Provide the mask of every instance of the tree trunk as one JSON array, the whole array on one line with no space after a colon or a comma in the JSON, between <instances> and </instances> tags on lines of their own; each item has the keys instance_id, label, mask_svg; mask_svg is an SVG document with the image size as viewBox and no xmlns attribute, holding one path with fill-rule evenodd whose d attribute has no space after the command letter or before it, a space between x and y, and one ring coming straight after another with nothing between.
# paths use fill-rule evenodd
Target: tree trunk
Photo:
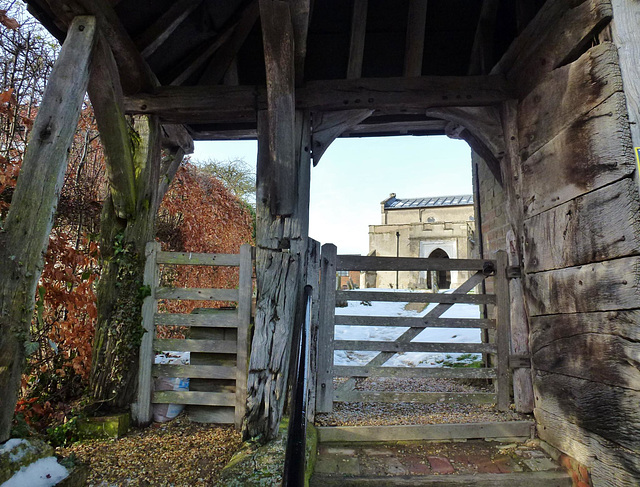
<instances>
[{"instance_id":1,"label":"tree trunk","mask_svg":"<svg viewBox=\"0 0 640 487\"><path fill-rule=\"evenodd\" d=\"M156 117L137 117L134 124L134 134L132 138L133 154L137 177L135 181L136 207L135 214L125 220L118 216L111 197L105 201L101 219L101 252L102 274L97 288L98 314L93 350L93 365L90 380L90 386L94 400L108 409L127 408L135 400L139 347L143 333L141 310L145 294L143 284L145 245L154 238L154 233L157 202L159 197L160 139L160 128Z\"/></svg>"},{"instance_id":2,"label":"tree trunk","mask_svg":"<svg viewBox=\"0 0 640 487\"><path fill-rule=\"evenodd\" d=\"M5 225L4 231L0 233L0 338L0 443L8 439L26 354L24 349L30 343L29 330L34 306L36 286L43 268L43 256L46 251L68 159L68 150L71 145L82 106L89 75L89 65L95 37L95 19L91 17L77 17L73 22L47 85L24 158L19 178Z\"/></svg>"}]
</instances>

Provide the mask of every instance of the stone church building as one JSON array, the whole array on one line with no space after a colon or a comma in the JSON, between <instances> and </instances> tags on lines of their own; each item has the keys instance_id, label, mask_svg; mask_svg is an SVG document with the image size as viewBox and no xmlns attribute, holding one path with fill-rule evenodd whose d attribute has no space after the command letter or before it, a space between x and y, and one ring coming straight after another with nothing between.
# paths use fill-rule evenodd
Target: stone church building
<instances>
[{"instance_id":1,"label":"stone church building","mask_svg":"<svg viewBox=\"0 0 640 487\"><path fill-rule=\"evenodd\" d=\"M420 257L465 259L475 257L475 227L473 195L442 196L400 199L392 192L389 197L381 202L381 225L369 225L369 255L396 257ZM455 288L467 278L467 272L447 271L436 273L399 271L366 272L364 286L369 287L412 289L444 289Z\"/></svg>"}]
</instances>

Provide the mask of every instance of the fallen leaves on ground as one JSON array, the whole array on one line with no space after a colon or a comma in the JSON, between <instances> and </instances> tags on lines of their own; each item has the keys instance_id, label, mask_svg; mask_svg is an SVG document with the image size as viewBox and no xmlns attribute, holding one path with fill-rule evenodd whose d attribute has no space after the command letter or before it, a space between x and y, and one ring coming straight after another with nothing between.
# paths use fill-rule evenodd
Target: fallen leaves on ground
<instances>
[{"instance_id":1,"label":"fallen leaves on ground","mask_svg":"<svg viewBox=\"0 0 640 487\"><path fill-rule=\"evenodd\" d=\"M87 486L209 486L214 485L220 471L240 446L242 437L230 426L194 423L182 415L169 423L155 423L148 428L132 430L127 436L116 440L95 440L85 441L57 451L58 454L65 456L75 455L77 460L88 465L90 473Z\"/></svg>"}]
</instances>

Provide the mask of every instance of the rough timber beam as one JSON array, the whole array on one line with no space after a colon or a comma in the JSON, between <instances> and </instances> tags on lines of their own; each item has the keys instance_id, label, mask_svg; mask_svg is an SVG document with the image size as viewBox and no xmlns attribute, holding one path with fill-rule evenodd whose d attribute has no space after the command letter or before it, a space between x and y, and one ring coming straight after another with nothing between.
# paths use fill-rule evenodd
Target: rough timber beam
<instances>
[{"instance_id":1,"label":"rough timber beam","mask_svg":"<svg viewBox=\"0 0 640 487\"><path fill-rule=\"evenodd\" d=\"M312 150L313 165L316 166L324 153L333 141L337 138L344 132L352 127L357 125L372 114L374 110L366 109L355 109L346 111L325 113L321 112L313 113Z\"/></svg>"},{"instance_id":2,"label":"rough timber beam","mask_svg":"<svg viewBox=\"0 0 640 487\"><path fill-rule=\"evenodd\" d=\"M499 0L484 0L482 6L476 30L468 71L468 75L488 74L493 66L493 56L492 56L494 41L494 36L498 10Z\"/></svg>"},{"instance_id":3,"label":"rough timber beam","mask_svg":"<svg viewBox=\"0 0 640 487\"><path fill-rule=\"evenodd\" d=\"M350 45L347 73L347 79L356 79L361 77L363 58L365 39L368 4L368 0L354 0L352 15Z\"/></svg>"},{"instance_id":4,"label":"rough timber beam","mask_svg":"<svg viewBox=\"0 0 640 487\"><path fill-rule=\"evenodd\" d=\"M183 125L169 124L162 124L162 147L170 149L181 149L186 154L190 154L194 152L194 145L193 138Z\"/></svg>"},{"instance_id":5,"label":"rough timber beam","mask_svg":"<svg viewBox=\"0 0 640 487\"><path fill-rule=\"evenodd\" d=\"M291 181L291 175L296 175L296 167L294 141L295 109L294 34L289 2L285 0L259 0L266 71L269 152L274 184L273 190L277 196L273 198L272 214L284 216L292 214L297 196L295 192L289 191L285 187L295 187L295 181Z\"/></svg>"},{"instance_id":6,"label":"rough timber beam","mask_svg":"<svg viewBox=\"0 0 640 487\"><path fill-rule=\"evenodd\" d=\"M116 63L111 50L104 39L100 37L96 46L91 67L91 75L88 87L88 91L93 107L106 157L106 168L113 205L116 214L121 218L125 219L131 217L135 213L136 201L135 172L132 154L133 150L130 134L130 128L124 113L122 95Z\"/></svg>"},{"instance_id":7,"label":"rough timber beam","mask_svg":"<svg viewBox=\"0 0 640 487\"><path fill-rule=\"evenodd\" d=\"M488 167L498 182L502 185L501 162L505 152L503 131L499 110L495 107L470 107L436 108L425 111L427 115L450 121L445 128L445 134L451 138L465 140L474 151L484 159Z\"/></svg>"},{"instance_id":8,"label":"rough timber beam","mask_svg":"<svg viewBox=\"0 0 640 487\"><path fill-rule=\"evenodd\" d=\"M421 76L423 59L425 34L427 14L427 0L411 0L409 6L404 71L404 75L408 77L414 77Z\"/></svg>"},{"instance_id":9,"label":"rough timber beam","mask_svg":"<svg viewBox=\"0 0 640 487\"><path fill-rule=\"evenodd\" d=\"M242 13L229 39L215 51L204 73L199 80L199 84L210 85L217 85L222 80L232 64L238 52L244 43L247 37L253 28L259 16L259 11L258 0L253 0L245 9Z\"/></svg>"},{"instance_id":10,"label":"rough timber beam","mask_svg":"<svg viewBox=\"0 0 640 487\"><path fill-rule=\"evenodd\" d=\"M96 21L90 17L77 17L70 26L67 38L53 67L37 114L23 160L20 175L0 237L0 264L2 268L0 275L0 400L0 442L8 441L24 368L26 364L24 340L28 337L34 306L37 285L44 265L43 258L47 248L59 196L67 166L68 155L81 111L88 81L91 56L96 32Z\"/></svg>"},{"instance_id":11,"label":"rough timber beam","mask_svg":"<svg viewBox=\"0 0 640 487\"><path fill-rule=\"evenodd\" d=\"M428 76L415 78L395 78L313 81L298 89L295 98L296 108L317 111L337 111L359 109L382 110L396 113L415 110L423 114L426 109L440 107L491 106L512 98L503 77L498 75L489 76L451 77ZM264 89L252 86L218 86L214 87L158 87L151 93L143 93L125 98L125 106L127 113L159 115L164 122L179 123L207 123L245 121L255 122L255 109L266 108L266 94Z\"/></svg>"},{"instance_id":12,"label":"rough timber beam","mask_svg":"<svg viewBox=\"0 0 640 487\"><path fill-rule=\"evenodd\" d=\"M306 56L308 28L310 19L311 5L311 0L290 0L291 15L292 19L294 38L294 54L295 74L296 86L302 85L304 78L304 67Z\"/></svg>"},{"instance_id":13,"label":"rough timber beam","mask_svg":"<svg viewBox=\"0 0 640 487\"><path fill-rule=\"evenodd\" d=\"M188 58L185 62L180 64L179 68L172 78L169 84L173 86L179 86L192 76L195 72L207 62L215 52L231 38L237 24L235 23L223 31L205 48L201 50L199 49L195 51L197 53L192 57Z\"/></svg>"},{"instance_id":14,"label":"rough timber beam","mask_svg":"<svg viewBox=\"0 0 640 487\"><path fill-rule=\"evenodd\" d=\"M60 15L64 13L67 24L77 15L95 15L99 30L106 39L112 51L119 69L120 80L124 94L132 94L147 90L156 85L154 75L123 26L110 3L105 0L47 0L52 10Z\"/></svg>"},{"instance_id":15,"label":"rough timber beam","mask_svg":"<svg viewBox=\"0 0 640 487\"><path fill-rule=\"evenodd\" d=\"M168 38L183 21L202 3L201 0L180 0L175 3L153 24L135 40L135 44L140 50L143 57L146 58L150 57Z\"/></svg>"}]
</instances>

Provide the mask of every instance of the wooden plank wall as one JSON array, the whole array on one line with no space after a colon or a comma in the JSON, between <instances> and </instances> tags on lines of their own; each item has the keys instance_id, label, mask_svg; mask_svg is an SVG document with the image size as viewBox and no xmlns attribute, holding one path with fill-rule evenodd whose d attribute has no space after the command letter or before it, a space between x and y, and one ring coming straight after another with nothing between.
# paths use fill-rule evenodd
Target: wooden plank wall
<instances>
[{"instance_id":1,"label":"wooden plank wall","mask_svg":"<svg viewBox=\"0 0 640 487\"><path fill-rule=\"evenodd\" d=\"M524 212L524 223L519 230L523 239L525 295L529 313L536 416L540 437L589 468L595 486L636 486L640 477L640 342L640 292L640 204L626 103L616 47L603 33L612 17L610 0L585 0L576 2L549 0L496 67L514 83L519 97L517 124L522 180L516 182Z\"/></svg>"}]
</instances>

